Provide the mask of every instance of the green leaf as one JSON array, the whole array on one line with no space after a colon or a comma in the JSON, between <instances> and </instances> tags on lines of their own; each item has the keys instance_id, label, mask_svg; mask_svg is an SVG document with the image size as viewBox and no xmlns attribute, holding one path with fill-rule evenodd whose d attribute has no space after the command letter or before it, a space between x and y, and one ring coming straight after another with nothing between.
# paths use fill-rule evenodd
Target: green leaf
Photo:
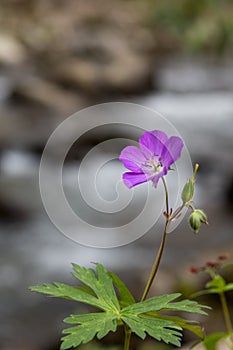
<instances>
[{"instance_id":1,"label":"green leaf","mask_svg":"<svg viewBox=\"0 0 233 350\"><path fill-rule=\"evenodd\" d=\"M215 275L213 279L206 284L206 288L209 289L215 288L221 292L223 291L225 286L226 286L226 283L224 279L219 275Z\"/></svg>"},{"instance_id":2,"label":"green leaf","mask_svg":"<svg viewBox=\"0 0 233 350\"><path fill-rule=\"evenodd\" d=\"M174 293L176 294L172 294L154 297L151 298L139 303L131 305L123 309L122 312L129 312L138 314L151 312L154 311L160 311L164 310L165 311L169 310L174 311L180 311L191 312L206 315L206 312L201 309L204 308L209 308L209 307L202 305L199 304L195 301L188 300L184 300L176 302L170 302L182 295L179 293Z\"/></svg>"},{"instance_id":3,"label":"green leaf","mask_svg":"<svg viewBox=\"0 0 233 350\"><path fill-rule=\"evenodd\" d=\"M86 343L92 340L96 335L98 339L101 339L111 331L115 332L117 327L117 318L116 314L104 312L105 313L93 313L81 315L72 315L63 321L69 324L77 324L77 326L73 327L63 330L63 334L69 334L62 338L61 350L65 350L72 347L76 347L82 343Z\"/></svg>"},{"instance_id":4,"label":"green leaf","mask_svg":"<svg viewBox=\"0 0 233 350\"><path fill-rule=\"evenodd\" d=\"M64 330L63 333L68 334L62 338L61 349L66 349L80 345L82 343L86 343L93 339L96 335L99 340L111 331L115 331L120 318L120 306L115 291L112 278L107 270L100 264L96 264L96 274L93 269L89 269L73 264L74 271L73 275L81 282L85 284L84 285L72 287L61 283L46 284L39 286L30 287L31 290L57 297L64 298L92 305L104 311L100 313L93 313L81 315L73 315L65 319L64 322L71 324L76 324L76 326ZM127 288L123 288L123 282L121 283L116 279L118 286L125 292ZM129 291L127 294L129 299Z\"/></svg>"},{"instance_id":5,"label":"green leaf","mask_svg":"<svg viewBox=\"0 0 233 350\"><path fill-rule=\"evenodd\" d=\"M130 305L123 309L121 313L121 318L130 328L136 334L144 340L146 333L155 339L164 341L166 343L170 343L177 346L180 346L180 339L182 335L180 331L183 328L189 329L202 338L203 338L203 334L200 328L189 324L183 319L161 316L158 312L170 310L173 311L183 311L201 314L207 314L201 309L206 307L195 302L187 300L172 302L181 295L178 293L173 294L153 297L142 302Z\"/></svg>"},{"instance_id":6,"label":"green leaf","mask_svg":"<svg viewBox=\"0 0 233 350\"><path fill-rule=\"evenodd\" d=\"M155 339L164 341L166 343L170 343L179 347L181 334L180 331L183 327L189 329L200 336L203 337L201 329L191 325L181 319L162 317L158 312L170 310L191 312L201 314L207 314L201 309L207 307L189 300L185 300L177 302L171 302L180 296L179 292L174 294L166 295L154 297L138 303L127 306L121 312L121 318L131 329L134 332L140 337L144 339L147 333Z\"/></svg>"},{"instance_id":7,"label":"green leaf","mask_svg":"<svg viewBox=\"0 0 233 350\"><path fill-rule=\"evenodd\" d=\"M103 310L103 312L80 315L72 315L64 320L67 323L75 326L68 328L63 331L65 335L62 339L61 349L64 350L84 344L90 341L96 336L99 340L111 331L115 331L118 325L126 324L135 333L140 337L144 339L147 334L159 341L163 341L178 346L180 345L181 333L182 328L187 328L200 336L200 329L196 326L188 324L185 320L169 317L159 315L158 312L167 310L193 312L201 314L206 314L202 309L205 307L193 301L186 300L175 302L173 301L182 295L178 293L154 297L141 302L136 303L131 293L122 281L114 274L109 272L100 264L96 264L96 272L92 269L86 268L73 264L74 271L73 275L83 284L80 286L69 286L61 283L47 284L40 286L29 287L33 291L40 292L48 295L72 300L89 304ZM118 301L114 285L118 289L120 302Z\"/></svg>"},{"instance_id":8,"label":"green leaf","mask_svg":"<svg viewBox=\"0 0 233 350\"><path fill-rule=\"evenodd\" d=\"M49 295L55 297L63 298L80 302L94 306L104 310L104 306L102 302L95 297L84 291L80 288L69 286L61 283L55 282L52 284L44 284L39 286L35 286L29 287L30 290L36 292Z\"/></svg>"},{"instance_id":9,"label":"green leaf","mask_svg":"<svg viewBox=\"0 0 233 350\"><path fill-rule=\"evenodd\" d=\"M69 286L61 283L56 282L53 284L46 284L39 286L35 286L28 288L32 291L38 292L50 295L54 297L64 298L88 304L96 307L101 309L105 311L109 311L113 310L118 311L120 310L120 306L115 292L112 280L107 271L102 265L98 264L96 265L97 277L93 269L89 269L73 264L74 271L73 275L82 282L86 284L86 286L76 287Z\"/></svg>"},{"instance_id":10,"label":"green leaf","mask_svg":"<svg viewBox=\"0 0 233 350\"><path fill-rule=\"evenodd\" d=\"M228 291L233 290L233 283L228 283L225 287L224 291Z\"/></svg>"},{"instance_id":11,"label":"green leaf","mask_svg":"<svg viewBox=\"0 0 233 350\"><path fill-rule=\"evenodd\" d=\"M225 280L219 275L215 275L214 279L207 283L206 286L211 294L213 293L217 293L219 294L223 293L227 291L233 290L233 283L229 283L227 284Z\"/></svg>"},{"instance_id":12,"label":"green leaf","mask_svg":"<svg viewBox=\"0 0 233 350\"><path fill-rule=\"evenodd\" d=\"M176 311L180 311L194 313L198 314L207 315L207 313L201 309L204 309L202 308L211 309L209 306L199 304L197 302L186 299L187 300L178 301L180 302L169 303L167 308L165 309L167 310Z\"/></svg>"},{"instance_id":13,"label":"green leaf","mask_svg":"<svg viewBox=\"0 0 233 350\"><path fill-rule=\"evenodd\" d=\"M159 311L168 307L169 302L177 298L182 295L179 293L173 293L175 294L171 294L153 297L141 302L135 303L137 304L130 305L122 310L122 312L129 312L133 313L138 314L146 313L154 311Z\"/></svg>"},{"instance_id":14,"label":"green leaf","mask_svg":"<svg viewBox=\"0 0 233 350\"><path fill-rule=\"evenodd\" d=\"M145 339L146 333L158 341L162 341L166 343L170 343L177 346L180 346L180 340L183 334L179 331L183 329L171 321L159 319L142 315L136 315L129 313L125 313L122 317L123 321L127 324L132 331L137 334L140 338Z\"/></svg>"},{"instance_id":15,"label":"green leaf","mask_svg":"<svg viewBox=\"0 0 233 350\"><path fill-rule=\"evenodd\" d=\"M134 298L129 290L123 282L117 275L112 272L108 272L111 277L113 281L119 292L120 298L119 300L121 307L125 307L127 306L135 303L135 299Z\"/></svg>"},{"instance_id":16,"label":"green leaf","mask_svg":"<svg viewBox=\"0 0 233 350\"><path fill-rule=\"evenodd\" d=\"M120 310L120 306L115 292L112 279L107 270L100 264L96 264L97 277L93 269L87 269L76 264L72 264L75 272L73 274L77 279L85 284L91 288L101 302L104 310Z\"/></svg>"},{"instance_id":17,"label":"green leaf","mask_svg":"<svg viewBox=\"0 0 233 350\"><path fill-rule=\"evenodd\" d=\"M210 281L206 284L206 290L203 290L195 293L190 297L194 298L202 295L215 294L220 294L229 291L233 290L233 283L230 283L226 284L225 280L219 275L215 275L215 277Z\"/></svg>"},{"instance_id":18,"label":"green leaf","mask_svg":"<svg viewBox=\"0 0 233 350\"><path fill-rule=\"evenodd\" d=\"M204 339L204 333L202 329L203 328L199 326L197 321L193 321L184 319L179 317L174 316L160 315L156 313L150 313L147 315L162 319L170 321L172 321L177 325L184 329L188 330L196 335L201 339Z\"/></svg>"}]
</instances>

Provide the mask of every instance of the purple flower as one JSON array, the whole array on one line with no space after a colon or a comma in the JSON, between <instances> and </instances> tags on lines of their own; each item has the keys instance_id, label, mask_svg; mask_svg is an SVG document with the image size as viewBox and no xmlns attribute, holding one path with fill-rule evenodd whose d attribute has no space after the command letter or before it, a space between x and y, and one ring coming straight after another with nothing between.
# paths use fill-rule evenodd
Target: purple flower
<instances>
[{"instance_id":1,"label":"purple flower","mask_svg":"<svg viewBox=\"0 0 233 350\"><path fill-rule=\"evenodd\" d=\"M123 174L123 180L125 185L129 188L148 181L152 180L155 188L156 187L160 178L167 174L169 167L180 157L182 149L184 145L182 139L176 136L169 137L163 132L155 129L154 131L146 132L140 137L139 142L140 149L134 146L127 146L122 151L119 158L127 169L131 171Z\"/></svg>"}]
</instances>

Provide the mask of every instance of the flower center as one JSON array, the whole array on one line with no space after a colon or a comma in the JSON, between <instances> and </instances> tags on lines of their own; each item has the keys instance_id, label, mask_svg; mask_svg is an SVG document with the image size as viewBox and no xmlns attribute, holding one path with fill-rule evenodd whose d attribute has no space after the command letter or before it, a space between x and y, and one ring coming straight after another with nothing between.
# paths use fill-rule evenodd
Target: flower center
<instances>
[{"instance_id":1,"label":"flower center","mask_svg":"<svg viewBox=\"0 0 233 350\"><path fill-rule=\"evenodd\" d=\"M155 175L161 172L163 169L164 168L160 160L156 160L152 158L153 159L148 160L142 165L144 172L149 174L151 175Z\"/></svg>"}]
</instances>

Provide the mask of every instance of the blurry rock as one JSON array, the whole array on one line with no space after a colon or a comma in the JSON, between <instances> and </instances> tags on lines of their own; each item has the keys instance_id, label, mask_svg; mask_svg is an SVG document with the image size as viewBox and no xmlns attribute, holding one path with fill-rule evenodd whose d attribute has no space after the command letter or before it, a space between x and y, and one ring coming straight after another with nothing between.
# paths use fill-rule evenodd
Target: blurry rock
<instances>
[{"instance_id":1,"label":"blurry rock","mask_svg":"<svg viewBox=\"0 0 233 350\"><path fill-rule=\"evenodd\" d=\"M10 36L0 36L0 63L2 51L2 62L11 64L24 63L27 56L27 64L21 68L27 78L29 70L40 76L42 71L47 84L51 77L69 86L82 89L89 95L105 97L107 93L129 93L142 92L152 87L153 70L150 62L151 46L154 41L153 35L146 28L142 27L142 19L147 7L141 4L126 2L99 0L94 3L89 1L80 0L78 6L74 0L60 1L33 1L22 0L18 3L25 6L14 6L9 10L11 22L5 20L8 14L7 10L3 9L2 22L9 32L15 33L19 41ZM53 101L57 100L58 105L66 106L71 103L68 94L63 97L57 93L60 88L42 86L35 91L33 82L28 83L26 79L22 84L27 84L27 88L20 89L20 94L32 99L42 101L42 103L54 105ZM49 93L53 92L49 102L47 101ZM13 14L17 11L17 17ZM31 7L26 5L32 3Z\"/></svg>"},{"instance_id":2,"label":"blurry rock","mask_svg":"<svg viewBox=\"0 0 233 350\"><path fill-rule=\"evenodd\" d=\"M0 37L0 62L1 64L10 65L17 65L21 64L25 61L26 55L26 53L23 46L12 36L5 34L1 34Z\"/></svg>"},{"instance_id":3,"label":"blurry rock","mask_svg":"<svg viewBox=\"0 0 233 350\"><path fill-rule=\"evenodd\" d=\"M135 59L131 57L124 61L116 61L106 66L102 66L98 64L79 60L72 60L58 69L57 76L58 80L67 84L79 87L87 92L98 95L104 92L132 93L144 91L150 87L152 83L150 70L143 60Z\"/></svg>"},{"instance_id":4,"label":"blurry rock","mask_svg":"<svg viewBox=\"0 0 233 350\"><path fill-rule=\"evenodd\" d=\"M63 83L78 87L84 90L88 93L100 95L100 94L105 92L112 93L134 93L147 90L152 86L152 76L149 65L147 65L145 61L132 56L124 60L124 58L114 60L109 64L103 66L97 63L89 62L82 60L75 59L70 61L59 67L56 73L57 79Z\"/></svg>"},{"instance_id":5,"label":"blurry rock","mask_svg":"<svg viewBox=\"0 0 233 350\"><path fill-rule=\"evenodd\" d=\"M132 93L144 91L152 87L153 69L148 55L139 53L136 49L131 46L129 41L118 33L114 33L113 31L99 30L99 32L93 34L95 40L88 39L89 32L82 34L81 39L82 46L79 42L78 52L70 57L65 58L53 68L51 67L52 73L52 77L60 82L80 88L90 93L98 95L104 93Z\"/></svg>"},{"instance_id":6,"label":"blurry rock","mask_svg":"<svg viewBox=\"0 0 233 350\"><path fill-rule=\"evenodd\" d=\"M46 80L36 77L29 76L24 80L20 79L16 84L14 91L15 96L23 98L32 102L41 104L46 107L54 109L67 114L76 111L76 109L82 107L86 105L84 98L68 92L54 84Z\"/></svg>"},{"instance_id":7,"label":"blurry rock","mask_svg":"<svg viewBox=\"0 0 233 350\"><path fill-rule=\"evenodd\" d=\"M106 85L115 90L119 91L123 93L138 93L147 90L152 87L152 73L148 61L142 58L137 57L132 55L128 55L122 62L119 58L113 64L106 67L105 73L104 77L106 81Z\"/></svg>"}]
</instances>

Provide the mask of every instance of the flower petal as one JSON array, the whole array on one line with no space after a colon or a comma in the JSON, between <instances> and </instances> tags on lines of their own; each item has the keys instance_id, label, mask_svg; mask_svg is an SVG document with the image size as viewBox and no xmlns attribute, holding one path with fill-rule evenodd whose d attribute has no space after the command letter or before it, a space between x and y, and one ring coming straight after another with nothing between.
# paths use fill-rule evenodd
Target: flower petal
<instances>
[{"instance_id":1,"label":"flower petal","mask_svg":"<svg viewBox=\"0 0 233 350\"><path fill-rule=\"evenodd\" d=\"M158 130L154 130L149 132L151 133L164 144L167 142L168 138L168 136L162 131Z\"/></svg>"},{"instance_id":2,"label":"flower petal","mask_svg":"<svg viewBox=\"0 0 233 350\"><path fill-rule=\"evenodd\" d=\"M127 172L123 174L123 180L125 185L129 188L131 188L137 185L148 181L152 179L154 177L152 176L149 177L144 174L145 173L139 173Z\"/></svg>"},{"instance_id":3,"label":"flower petal","mask_svg":"<svg viewBox=\"0 0 233 350\"><path fill-rule=\"evenodd\" d=\"M142 151L146 158L150 159L152 156L156 156L160 157L162 151L164 146L164 143L156 136L152 133L150 132L146 132L140 137L139 142L140 146Z\"/></svg>"},{"instance_id":4,"label":"flower petal","mask_svg":"<svg viewBox=\"0 0 233 350\"><path fill-rule=\"evenodd\" d=\"M146 159L144 155L142 154L141 150L134 146L128 146L124 148L121 153L119 159L123 163L126 168L133 171L138 173L142 172L141 167L140 165L144 163L145 163Z\"/></svg>"},{"instance_id":5,"label":"flower petal","mask_svg":"<svg viewBox=\"0 0 233 350\"><path fill-rule=\"evenodd\" d=\"M171 136L173 137L170 137L164 146L164 148L161 155L161 160L164 166L168 169L170 165L174 163L181 155L181 152L184 145L182 139L176 136Z\"/></svg>"}]
</instances>

